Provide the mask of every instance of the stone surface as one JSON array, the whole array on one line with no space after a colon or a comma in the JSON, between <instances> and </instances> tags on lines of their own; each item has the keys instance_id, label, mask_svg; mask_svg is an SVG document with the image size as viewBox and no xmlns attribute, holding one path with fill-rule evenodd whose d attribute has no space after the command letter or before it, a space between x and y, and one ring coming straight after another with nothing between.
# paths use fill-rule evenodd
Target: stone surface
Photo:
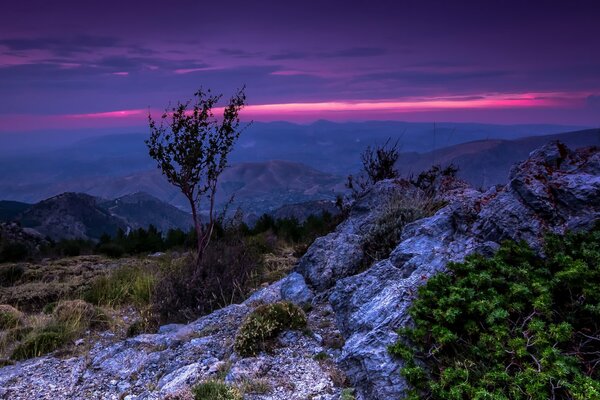
<instances>
[{"instance_id":1,"label":"stone surface","mask_svg":"<svg viewBox=\"0 0 600 400\"><path fill-rule=\"evenodd\" d=\"M339 363L362 394L369 399L401 397L407 385L395 374L402 365L389 357L385 348L396 340L394 331L410 323L407 311L418 287L434 274L443 271L447 262L463 260L465 256L476 252L486 255L493 254L503 239L524 240L537 250L541 248L543 236L548 232L564 233L567 229L587 229L600 219L600 193L598 159L598 150L571 151L559 143L552 143L530 154L530 158L512 168L510 183L502 188L492 188L484 193L463 188L453 192L451 203L431 217L419 220L405 227L400 242L387 260L383 260L362 273L339 280L331 293L330 298L340 330L347 339Z\"/></svg>"},{"instance_id":2,"label":"stone surface","mask_svg":"<svg viewBox=\"0 0 600 400\"><path fill-rule=\"evenodd\" d=\"M307 285L303 276L296 272L295 271L282 280L281 291L281 295L282 299L292 302L301 306L310 304L314 296L313 292Z\"/></svg>"}]
</instances>

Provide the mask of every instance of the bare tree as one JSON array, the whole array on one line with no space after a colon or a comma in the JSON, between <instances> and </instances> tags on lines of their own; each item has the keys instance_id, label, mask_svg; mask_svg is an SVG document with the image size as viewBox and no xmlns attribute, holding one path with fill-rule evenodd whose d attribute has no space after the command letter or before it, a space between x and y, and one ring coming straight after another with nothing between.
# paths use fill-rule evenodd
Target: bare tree
<instances>
[{"instance_id":1,"label":"bare tree","mask_svg":"<svg viewBox=\"0 0 600 400\"><path fill-rule=\"evenodd\" d=\"M170 183L179 188L190 204L194 227L197 237L197 265L199 266L205 249L209 243L215 224L215 198L219 176L227 166L227 159L243 128L240 128L239 112L246 104L245 87L241 87L231 98L223 110L222 118L215 117L213 110L223 96L214 94L209 90L205 91L201 89L194 94L194 99L166 109L158 124L149 113L150 138L145 141L151 157L156 160L159 168ZM209 211L204 222L201 217L200 212L205 206Z\"/></svg>"}]
</instances>

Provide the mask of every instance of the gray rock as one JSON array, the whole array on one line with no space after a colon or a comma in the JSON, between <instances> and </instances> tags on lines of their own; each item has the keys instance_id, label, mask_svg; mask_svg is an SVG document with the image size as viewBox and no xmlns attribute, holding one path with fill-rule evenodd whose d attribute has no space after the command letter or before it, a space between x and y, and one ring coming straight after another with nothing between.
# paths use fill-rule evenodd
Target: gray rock
<instances>
[{"instance_id":1,"label":"gray rock","mask_svg":"<svg viewBox=\"0 0 600 400\"><path fill-rule=\"evenodd\" d=\"M299 305L303 305L310 304L314 296L313 292L307 285L303 276L298 273L294 272L282 280L281 289L281 296L283 300L287 300Z\"/></svg>"},{"instance_id":2,"label":"gray rock","mask_svg":"<svg viewBox=\"0 0 600 400\"><path fill-rule=\"evenodd\" d=\"M323 291L333 286L338 279L355 274L359 269L363 256L363 244L367 235L377 224L385 210L388 200L409 190L417 190L408 186L405 181L386 180L379 182L357 200L354 204L347 220L338 226L334 232L317 239L311 246L299 262L297 272L303 275L307 282L318 291Z\"/></svg>"},{"instance_id":3,"label":"gray rock","mask_svg":"<svg viewBox=\"0 0 600 400\"><path fill-rule=\"evenodd\" d=\"M454 192L451 204L438 211L434 216L417 221L405 227L400 242L388 259L379 262L363 273L338 280L329 298L335 312L338 325L346 340L339 362L365 399L390 398L401 398L407 386L397 373L402 362L390 358L386 347L397 339L393 331L410 323L408 312L411 301L417 290L432 275L444 270L447 262L463 260L465 256L476 252L488 255L494 254L503 239L526 240L534 249L541 249L543 236L547 232L562 232L574 228L583 229L591 227L600 217L600 196L598 150L571 151L556 141L533 152L529 159L513 167L509 184L502 188L493 188L485 193L462 189Z\"/></svg>"}]
</instances>

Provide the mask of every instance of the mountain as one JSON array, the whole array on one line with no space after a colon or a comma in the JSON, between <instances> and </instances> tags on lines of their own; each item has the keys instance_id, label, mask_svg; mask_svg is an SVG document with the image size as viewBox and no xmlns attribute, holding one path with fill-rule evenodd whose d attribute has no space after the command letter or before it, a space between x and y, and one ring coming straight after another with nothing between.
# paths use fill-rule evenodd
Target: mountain
<instances>
[{"instance_id":1,"label":"mountain","mask_svg":"<svg viewBox=\"0 0 600 400\"><path fill-rule=\"evenodd\" d=\"M600 146L600 129L585 130L558 134L530 137L514 140L483 140L470 142L448 147L432 152L422 154L414 153L405 153L400 156L397 166L402 175L416 174L427 169L435 164L447 165L451 163L459 167L459 176L474 186L485 188L494 184L506 184L508 173L513 165L520 160L527 158L530 152L548 142L558 140L573 148L592 146Z\"/></svg>"},{"instance_id":2,"label":"mountain","mask_svg":"<svg viewBox=\"0 0 600 400\"><path fill-rule=\"evenodd\" d=\"M273 160L265 162L235 164L225 170L220 179L217 195L217 203L223 206L234 194L235 200L233 207L242 207L245 212L261 214L272 210L284 204L315 200L330 199L335 198L335 193L343 189L343 179L334 175L322 172L300 163ZM176 188L167 181L158 169L154 168L121 176L103 176L61 181L51 184L19 184L1 191L3 194L12 192L15 197L33 202L65 192L80 192L107 199L119 198L132 193L143 192L185 210L189 210L189 204Z\"/></svg>"},{"instance_id":3,"label":"mountain","mask_svg":"<svg viewBox=\"0 0 600 400\"><path fill-rule=\"evenodd\" d=\"M189 229L191 225L191 216L187 213L146 193L136 193L118 198L114 200L108 200L81 193L67 192L42 201L31 206L13 218L24 227L31 228L53 240L78 238L94 240L99 239L102 234L114 235L120 229L127 231L131 229L146 228L150 225L156 226L163 233L172 228Z\"/></svg>"},{"instance_id":4,"label":"mountain","mask_svg":"<svg viewBox=\"0 0 600 400\"><path fill-rule=\"evenodd\" d=\"M32 204L20 202L4 200L0 200L0 222L5 221L9 221L32 206L30 205Z\"/></svg>"},{"instance_id":5,"label":"mountain","mask_svg":"<svg viewBox=\"0 0 600 400\"><path fill-rule=\"evenodd\" d=\"M112 215L105 209L98 205L98 199L90 195L79 193L63 193L63 194L44 200L32 206L16 218L22 226L34 229L42 234L55 240L60 239L97 239L104 233L115 235L118 229L128 229L125 220Z\"/></svg>"},{"instance_id":6,"label":"mountain","mask_svg":"<svg viewBox=\"0 0 600 400\"><path fill-rule=\"evenodd\" d=\"M413 123L386 121L335 123L326 120L306 125L278 122L253 124L243 133L230 158L231 167L224 172L218 193L221 206L235 193L235 206L244 207L246 212L260 214L273 211L281 205L317 200L332 199L335 192L343 189L343 177L360 170L360 153L369 145L384 143L387 138L398 139L402 152L407 153L400 168L404 172L419 172L445 155L450 159L457 158L465 142L478 153L482 146L493 146L528 136L538 144L546 140L545 135L573 130L573 127L550 125L502 125L455 123ZM0 157L0 198L10 200L32 203L66 192L77 192L112 199L138 192L144 192L182 209L188 209L187 201L164 178L156 168L156 164L148 155L144 140L148 135L131 133L89 137L51 150L34 152L13 151ZM490 164L501 164L487 166L487 178L481 181L491 183L503 180L505 166L527 153L508 150L508 154L502 154L502 147L497 147L498 154L489 159ZM472 164L475 171L479 172L486 157ZM471 166L466 160L462 163L464 172ZM473 141L482 141L488 144L473 145ZM533 143L527 145L527 150L536 147Z\"/></svg>"},{"instance_id":7,"label":"mountain","mask_svg":"<svg viewBox=\"0 0 600 400\"><path fill-rule=\"evenodd\" d=\"M129 228L135 229L140 228L146 228L150 225L154 225L160 232L165 232L173 228L178 228L187 231L192 225L191 215L144 192L138 192L133 194L120 197L114 200L105 201L101 201L97 204L102 208L108 211L111 215L116 216L126 221Z\"/></svg>"}]
</instances>

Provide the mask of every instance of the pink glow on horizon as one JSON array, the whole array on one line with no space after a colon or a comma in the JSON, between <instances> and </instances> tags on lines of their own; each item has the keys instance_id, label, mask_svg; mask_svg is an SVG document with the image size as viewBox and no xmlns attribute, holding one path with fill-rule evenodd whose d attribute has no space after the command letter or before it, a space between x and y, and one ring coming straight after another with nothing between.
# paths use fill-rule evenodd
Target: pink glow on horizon
<instances>
[{"instance_id":1,"label":"pink glow on horizon","mask_svg":"<svg viewBox=\"0 0 600 400\"><path fill-rule=\"evenodd\" d=\"M129 72L128 72L122 71L124 72L113 72L112 75L121 76L128 76L129 74Z\"/></svg>"},{"instance_id":2,"label":"pink glow on horizon","mask_svg":"<svg viewBox=\"0 0 600 400\"><path fill-rule=\"evenodd\" d=\"M147 116L148 110L140 109L131 109L129 110L124 110L105 112L96 113L80 114L73 114L61 116L56 117L64 117L70 119L96 119L127 118L136 117Z\"/></svg>"},{"instance_id":3,"label":"pink glow on horizon","mask_svg":"<svg viewBox=\"0 0 600 400\"><path fill-rule=\"evenodd\" d=\"M242 112L243 119L253 119L261 121L283 120L308 122L320 119L347 120L389 119L405 119L421 113L445 111L477 110L528 109L576 108L582 107L588 94L578 93L525 93L521 94L492 94L482 96L392 100L348 101L282 103L249 105ZM148 112L157 117L162 114L163 110L133 109L92 113L57 115L0 115L0 127L11 127L11 132L22 131L45 128L84 128L107 127L129 127L145 125ZM222 113L222 108L215 109L215 115ZM6 129L0 128L0 132L10 132Z\"/></svg>"},{"instance_id":4,"label":"pink glow on horizon","mask_svg":"<svg viewBox=\"0 0 600 400\"><path fill-rule=\"evenodd\" d=\"M568 106L583 101L584 96L580 95L576 96L559 93L528 93L526 94L494 95L486 97L474 98L447 98L370 101L342 101L307 103L289 103L254 105L250 105L245 108L245 112L255 115L259 115L283 113L296 113L355 111L379 111L396 113L441 110L464 109L487 109L510 108Z\"/></svg>"}]
</instances>

